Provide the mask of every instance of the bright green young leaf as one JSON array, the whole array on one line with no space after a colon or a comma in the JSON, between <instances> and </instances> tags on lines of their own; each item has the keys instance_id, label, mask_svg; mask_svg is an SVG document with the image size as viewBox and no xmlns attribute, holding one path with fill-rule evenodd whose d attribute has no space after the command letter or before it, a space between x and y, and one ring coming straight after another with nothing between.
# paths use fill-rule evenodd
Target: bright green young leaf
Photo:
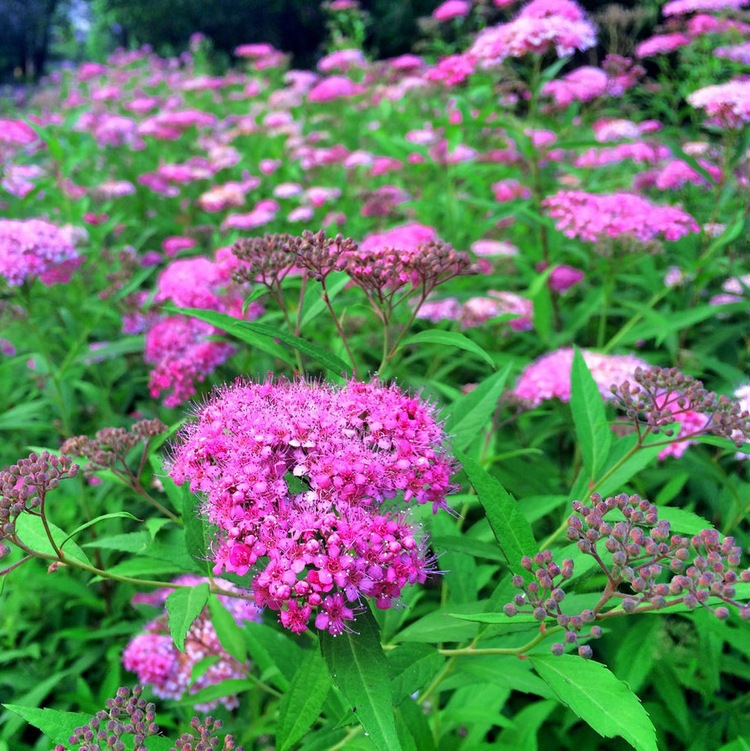
<instances>
[{"instance_id":1,"label":"bright green young leaf","mask_svg":"<svg viewBox=\"0 0 750 751\"><path fill-rule=\"evenodd\" d=\"M58 557L47 535L41 518L27 513L21 513L16 522L16 529L19 539L28 547L40 553ZM53 539L59 549L64 541L68 541L62 552L67 560L90 566L91 563L81 548L75 543L71 541L64 531L48 521L48 526Z\"/></svg>"},{"instance_id":2,"label":"bright green young leaf","mask_svg":"<svg viewBox=\"0 0 750 751\"><path fill-rule=\"evenodd\" d=\"M52 743L68 745L70 737L76 728L88 724L91 719L91 715L81 713L69 712L52 709L47 709L9 704L2 704L5 708L13 712L41 731Z\"/></svg>"},{"instance_id":3,"label":"bright green young leaf","mask_svg":"<svg viewBox=\"0 0 750 751\"><path fill-rule=\"evenodd\" d=\"M534 669L556 694L560 701L602 736L608 738L620 736L633 746L637 751L657 751L656 734L652 721L636 695L621 681L602 664L571 655L541 655L529 657Z\"/></svg>"},{"instance_id":4,"label":"bright green young leaf","mask_svg":"<svg viewBox=\"0 0 750 751\"><path fill-rule=\"evenodd\" d=\"M331 687L331 679L323 659L316 649L308 650L279 706L279 713L276 737L276 748L280 751L287 751L305 735L319 716Z\"/></svg>"},{"instance_id":5,"label":"bright green young leaf","mask_svg":"<svg viewBox=\"0 0 750 751\"><path fill-rule=\"evenodd\" d=\"M598 388L580 351L576 347L571 372L571 395L570 404L578 441L586 470L593 481L604 467L608 456L612 438L612 432L605 413L604 402Z\"/></svg>"},{"instance_id":6,"label":"bright green young leaf","mask_svg":"<svg viewBox=\"0 0 750 751\"><path fill-rule=\"evenodd\" d=\"M392 689L387 660L380 645L379 631L375 620L369 610L356 619L357 632L345 632L335 637L327 632L322 632L320 637L321 651L326 661L331 678L350 704L356 717L379 751L401 751L401 746L396 729L394 713Z\"/></svg>"},{"instance_id":7,"label":"bright green young leaf","mask_svg":"<svg viewBox=\"0 0 750 751\"><path fill-rule=\"evenodd\" d=\"M497 408L498 402L510 372L510 365L501 371L493 374L479 384L467 394L463 395L443 411L446 417L445 428L447 433L452 436L452 445L460 450L466 450L481 430L489 421Z\"/></svg>"},{"instance_id":8,"label":"bright green young leaf","mask_svg":"<svg viewBox=\"0 0 750 751\"><path fill-rule=\"evenodd\" d=\"M222 647L240 663L244 663L247 658L247 649L242 627L236 622L233 616L223 604L217 595L210 595L208 603L211 620Z\"/></svg>"},{"instance_id":9,"label":"bright green young leaf","mask_svg":"<svg viewBox=\"0 0 750 751\"><path fill-rule=\"evenodd\" d=\"M497 367L488 353L481 347L472 340L460 332L444 331L435 329L420 332L406 339L401 342L400 348L411 345L424 344L437 344L446 347L451 347L460 349L469 352L485 362L495 369Z\"/></svg>"},{"instance_id":10,"label":"bright green young leaf","mask_svg":"<svg viewBox=\"0 0 750 751\"><path fill-rule=\"evenodd\" d=\"M102 521L113 518L128 518L139 522L144 521L127 512L121 511L119 512L114 512L102 515L95 518L78 527L66 537L61 545L61 548L63 546L71 539L82 531Z\"/></svg>"},{"instance_id":11,"label":"bright green young leaf","mask_svg":"<svg viewBox=\"0 0 750 751\"><path fill-rule=\"evenodd\" d=\"M537 551L537 545L531 528L515 499L509 494L498 480L487 472L476 462L456 450L456 457L460 462L484 509L493 532L504 557L510 570L521 575L529 573L520 567L521 557L528 555L533 556Z\"/></svg>"},{"instance_id":12,"label":"bright green young leaf","mask_svg":"<svg viewBox=\"0 0 750 751\"><path fill-rule=\"evenodd\" d=\"M208 583L202 583L194 587L182 587L174 590L166 599L166 607L168 614L168 625L175 645L180 651L185 652L185 641L188 630L205 606L208 599L210 589Z\"/></svg>"}]
</instances>

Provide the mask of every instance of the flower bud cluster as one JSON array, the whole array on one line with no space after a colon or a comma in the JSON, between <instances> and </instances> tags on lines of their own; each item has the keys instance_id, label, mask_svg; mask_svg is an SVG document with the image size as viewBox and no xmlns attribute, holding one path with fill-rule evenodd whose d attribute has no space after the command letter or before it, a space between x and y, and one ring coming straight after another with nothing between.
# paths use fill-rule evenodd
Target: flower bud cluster
<instances>
[{"instance_id":1,"label":"flower bud cluster","mask_svg":"<svg viewBox=\"0 0 750 751\"><path fill-rule=\"evenodd\" d=\"M260 283L270 288L278 285L295 266L295 254L293 248L293 236L286 234L271 234L267 233L262 237L244 238L237 241L232 247L232 252L242 263L233 271L233 279L239 283Z\"/></svg>"},{"instance_id":2,"label":"flower bud cluster","mask_svg":"<svg viewBox=\"0 0 750 751\"><path fill-rule=\"evenodd\" d=\"M454 250L450 245L436 240L409 245L358 244L340 234L330 238L322 230L316 233L306 231L299 237L282 234L239 240L231 250L242 263L234 272L235 280L259 282L271 288L279 283L289 272L302 270L319 281L335 270L346 272L355 284L361 288L374 303L381 306L391 299L396 291L410 285L425 297L438 285L458 275L473 272L468 254Z\"/></svg>"},{"instance_id":3,"label":"flower bud cluster","mask_svg":"<svg viewBox=\"0 0 750 751\"><path fill-rule=\"evenodd\" d=\"M575 514L568 519L567 538L577 544L581 552L592 557L606 576L607 584L595 607L572 616L564 613L560 605L565 599L564 582L573 576L573 560L567 559L560 568L554 561L550 550L546 550L521 561L522 567L534 574L535 581L527 583L523 576L514 576L513 584L524 591L503 609L508 616L515 615L523 607L541 622L551 617L565 629L565 643L577 643L579 633L584 625L591 624L588 635L597 638L602 632L598 623L610 617L656 610L678 605L693 609L704 606L722 620L729 616L729 606L736 608L743 620L750 619L750 605L737 601L735 585L739 582L750 582L750 569L740 570L741 550L730 536L721 539L717 530L705 529L690 538L671 534L669 521L659 520L656 506L639 496L622 494L604 499L594 493L588 506L577 500L572 505ZM579 654L590 657L590 648L579 646ZM554 644L552 652L562 654L564 644Z\"/></svg>"},{"instance_id":4,"label":"flower bud cluster","mask_svg":"<svg viewBox=\"0 0 750 751\"><path fill-rule=\"evenodd\" d=\"M533 574L534 580L527 583L523 575L515 575L512 580L513 585L524 591L514 597L513 602L505 605L504 610L506 615L513 616L520 612L530 612L537 621L544 622L549 618L554 619L557 625L565 628L565 643L578 645L578 654L583 657L591 657L591 648L579 642L581 631L596 619L593 610L585 610L579 614L571 616L565 614L561 606L565 598L564 583L574 575L574 563L572 559L565 559L560 567L554 560L551 550L543 550L532 557L526 556L521 559L521 566L527 571ZM591 626L586 636L596 638L601 636L602 631L600 626ZM555 644L552 648L553 653L562 653L564 646Z\"/></svg>"},{"instance_id":5,"label":"flower bud cluster","mask_svg":"<svg viewBox=\"0 0 750 751\"><path fill-rule=\"evenodd\" d=\"M141 751L147 751L146 738L159 734L159 727L155 720L155 708L153 703L147 703L142 697L143 688L136 685L131 692L126 686L118 689L115 698L106 700L106 710L100 710L87 725L76 728L69 740L69 744L78 744L78 751ZM53 751L67 751L63 744L57 744Z\"/></svg>"},{"instance_id":6,"label":"flower bud cluster","mask_svg":"<svg viewBox=\"0 0 750 751\"><path fill-rule=\"evenodd\" d=\"M85 470L88 475L100 470L114 468L118 461L127 469L126 457L129 452L138 444L142 442L146 444L153 438L167 431L167 426L159 419L143 420L134 423L130 431L123 428L105 428L97 432L93 438L85 436L79 436L67 439L63 444L61 449L64 454L88 459L89 463Z\"/></svg>"},{"instance_id":7,"label":"flower bud cluster","mask_svg":"<svg viewBox=\"0 0 750 751\"><path fill-rule=\"evenodd\" d=\"M707 390L700 381L675 369L652 368L646 369L636 368L632 382L627 380L611 388L614 400L639 430L645 425L652 433L663 433L668 437L675 435L670 426L677 422L681 423L682 429L677 440L682 441L703 434L712 434L734 441L738 447L750 437L750 413L737 401Z\"/></svg>"},{"instance_id":8,"label":"flower bud cluster","mask_svg":"<svg viewBox=\"0 0 750 751\"><path fill-rule=\"evenodd\" d=\"M18 463L0 471L0 541L7 539L14 540L16 532L16 520L22 512L37 509L43 505L46 494L58 487L61 480L73 477L77 474L78 468L68 456L56 456L46 451L39 454L33 453L27 458L19 460ZM7 546L1 546L0 553L7 552Z\"/></svg>"},{"instance_id":9,"label":"flower bud cluster","mask_svg":"<svg viewBox=\"0 0 750 751\"><path fill-rule=\"evenodd\" d=\"M223 726L222 722L209 716L202 721L195 717L191 721L191 731L184 733L176 740L175 744L177 751L243 751L243 747L236 745L232 735L228 735L221 739L217 734Z\"/></svg>"}]
</instances>

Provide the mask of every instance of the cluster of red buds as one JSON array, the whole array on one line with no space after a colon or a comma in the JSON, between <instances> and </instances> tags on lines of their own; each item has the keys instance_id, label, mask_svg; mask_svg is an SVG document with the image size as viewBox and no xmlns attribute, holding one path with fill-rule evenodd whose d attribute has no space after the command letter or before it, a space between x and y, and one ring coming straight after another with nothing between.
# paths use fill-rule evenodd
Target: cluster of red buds
<instances>
[{"instance_id":1,"label":"cluster of red buds","mask_svg":"<svg viewBox=\"0 0 750 751\"><path fill-rule=\"evenodd\" d=\"M670 426L682 422L681 440L709 433L734 441L739 448L750 436L750 414L736 401L707 390L700 381L675 369L652 368L648 369L636 368L633 378L634 384L627 380L611 389L615 401L641 434L644 428L655 434L662 432L668 437L675 435Z\"/></svg>"},{"instance_id":2,"label":"cluster of red buds","mask_svg":"<svg viewBox=\"0 0 750 751\"><path fill-rule=\"evenodd\" d=\"M232 247L232 252L242 263L233 271L233 279L239 283L260 283L271 289L276 288L295 266L295 254L292 247L294 239L290 234L266 234L261 237L244 238L237 241Z\"/></svg>"},{"instance_id":3,"label":"cluster of red buds","mask_svg":"<svg viewBox=\"0 0 750 751\"><path fill-rule=\"evenodd\" d=\"M510 617L519 612L531 612L540 623L552 618L565 632L565 643L579 644L578 652L584 658L592 655L590 646L578 643L581 636L597 638L603 633L599 623L608 618L663 609L679 605L692 609L702 606L724 621L729 615L729 606L736 608L744 621L750 619L750 605L737 601L735 587L738 582L750 582L750 569L740 570L741 550L730 536L721 539L716 529L706 529L691 537L671 535L669 521L659 520L656 507L647 500L624 494L604 499L595 494L591 498L591 506L576 500L573 504L574 513L568 520L567 538L577 543L580 552L593 558L606 577L606 586L595 605L574 615L566 614L561 606L565 599L564 584L574 576L574 561L568 558L558 567L549 549L521 560L522 567L534 574L535 581L527 582L521 574L513 577L513 585L524 591L503 609ZM562 654L566 645L559 642L551 647L554 654Z\"/></svg>"},{"instance_id":4,"label":"cluster of red buds","mask_svg":"<svg viewBox=\"0 0 750 751\"><path fill-rule=\"evenodd\" d=\"M61 447L62 452L71 456L86 458L88 462L85 472L89 475L104 469L117 469L118 462L126 473L129 473L127 462L127 455L138 443L144 443L144 454L150 440L165 432L168 428L160 419L154 419L135 422L129 431L123 428L105 428L97 432L93 438L78 436L66 440Z\"/></svg>"},{"instance_id":5,"label":"cluster of red buds","mask_svg":"<svg viewBox=\"0 0 750 751\"><path fill-rule=\"evenodd\" d=\"M155 707L153 703L147 703L142 697L142 687L136 685L131 692L127 687L118 688L115 698L105 701L106 710L100 710L87 725L76 728L69 740L69 744L78 744L78 751L125 751L126 747L123 737L130 743L132 736L133 751L147 751L146 738L159 734L159 727L155 721ZM67 751L63 744L57 744L52 751Z\"/></svg>"},{"instance_id":6,"label":"cluster of red buds","mask_svg":"<svg viewBox=\"0 0 750 751\"><path fill-rule=\"evenodd\" d=\"M181 735L176 741L176 751L243 751L243 747L236 745L233 736L229 735L225 736L222 741L217 734L223 726L220 720L207 717L202 721L195 717L191 721L192 731Z\"/></svg>"},{"instance_id":7,"label":"cluster of red buds","mask_svg":"<svg viewBox=\"0 0 750 751\"><path fill-rule=\"evenodd\" d=\"M45 451L40 454L33 453L27 458L19 460L18 463L0 471L0 559L10 552L3 540L9 540L16 543L16 520L21 513L25 512L43 515L46 496L48 492L58 487L60 482L77 474L78 466L72 463L72 459L66 456L56 456Z\"/></svg>"}]
</instances>

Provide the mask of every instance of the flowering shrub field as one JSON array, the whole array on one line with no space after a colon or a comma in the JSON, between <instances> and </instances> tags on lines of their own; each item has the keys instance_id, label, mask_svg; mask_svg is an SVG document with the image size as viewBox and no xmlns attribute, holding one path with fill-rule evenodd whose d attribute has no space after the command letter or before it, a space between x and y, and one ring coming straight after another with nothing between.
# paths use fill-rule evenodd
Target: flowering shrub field
<instances>
[{"instance_id":1,"label":"flowering shrub field","mask_svg":"<svg viewBox=\"0 0 750 751\"><path fill-rule=\"evenodd\" d=\"M446 1L434 11L432 34L414 54L373 62L362 51L364 18L355 1L330 2L330 47L315 71L295 70L286 54L264 43L240 46L236 68L217 76L207 40L197 33L182 56L166 59L141 48L52 75L22 110L5 109L0 120L0 648L0 751L264 749L412 751L670 749L741 751L750 748L750 480L749 259L746 238L750 192L750 4L744 0L673 0L654 10L649 35L625 50L610 13L597 21L571 0Z\"/></svg>"}]
</instances>

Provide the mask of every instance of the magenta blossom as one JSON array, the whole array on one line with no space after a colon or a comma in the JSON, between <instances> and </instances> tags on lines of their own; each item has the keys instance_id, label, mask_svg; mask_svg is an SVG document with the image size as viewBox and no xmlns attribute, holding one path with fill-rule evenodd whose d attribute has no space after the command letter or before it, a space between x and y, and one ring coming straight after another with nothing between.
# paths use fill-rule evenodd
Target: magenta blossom
<instances>
[{"instance_id":1,"label":"magenta blossom","mask_svg":"<svg viewBox=\"0 0 750 751\"><path fill-rule=\"evenodd\" d=\"M191 490L204 494L203 512L219 532L211 550L216 574L226 570L242 577L253 571L252 586L257 604L278 611L281 625L294 632L304 631L313 615L317 626L337 635L347 628L362 598L372 598L380 609L393 606L405 586L425 581L435 564L417 528L408 518L408 507L416 503L447 509L446 496L454 489L449 479L455 467L444 446L445 437L432 405L393 386L351 381L341 387L303 380L289 381L281 379L262 383L240 382L220 389L197 411L196 420L183 428L174 447L170 474L179 485L189 481Z\"/></svg>"}]
</instances>

